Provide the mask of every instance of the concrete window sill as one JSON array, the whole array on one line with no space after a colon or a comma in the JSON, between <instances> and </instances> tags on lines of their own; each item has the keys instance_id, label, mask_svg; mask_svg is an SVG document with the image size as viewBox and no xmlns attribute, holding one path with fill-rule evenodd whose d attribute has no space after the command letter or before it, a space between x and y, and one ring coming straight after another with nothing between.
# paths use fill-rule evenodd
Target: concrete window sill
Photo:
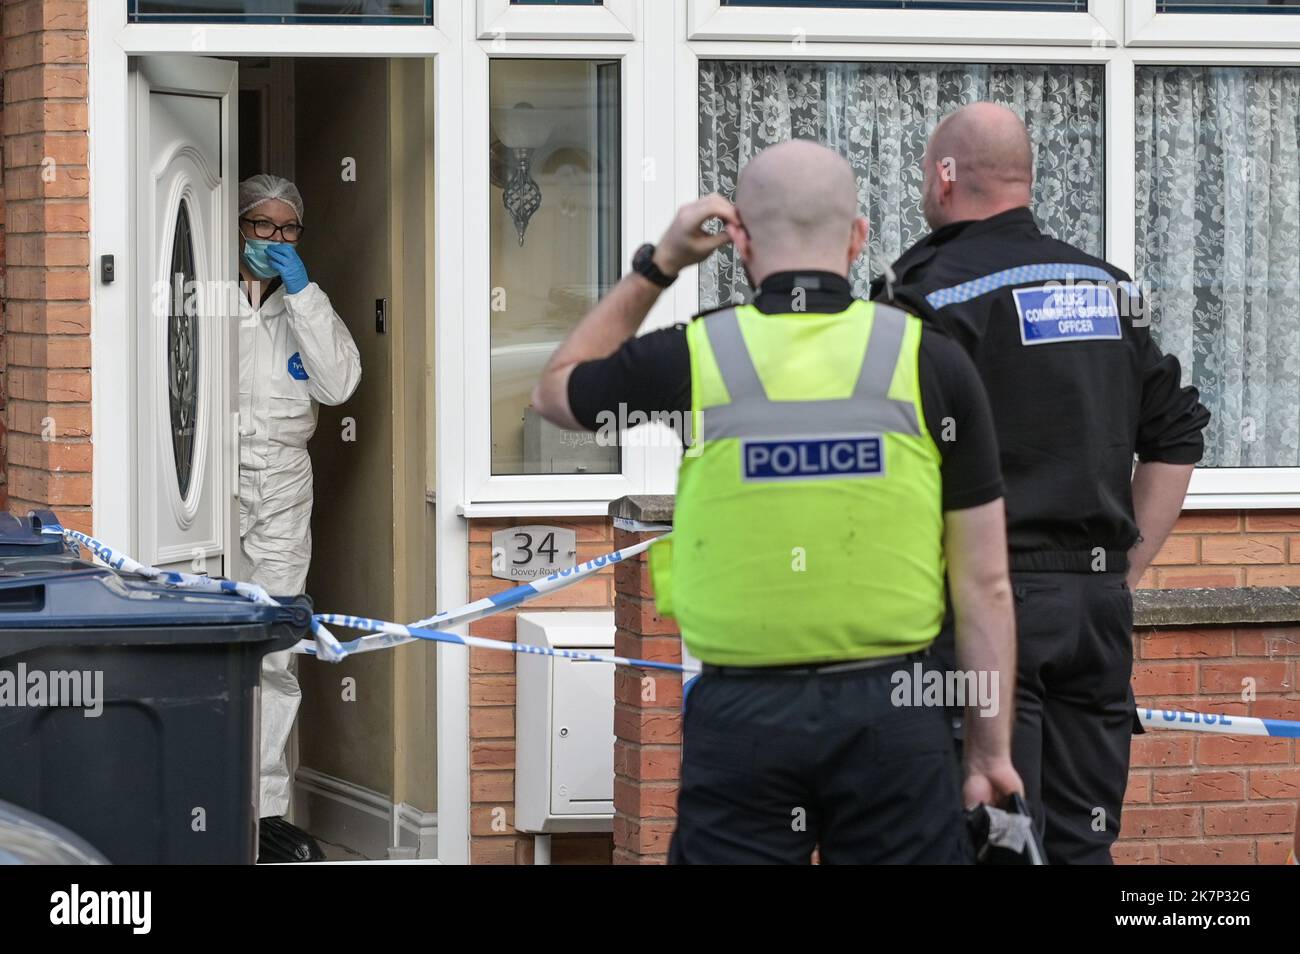
<instances>
[{"instance_id":1,"label":"concrete window sill","mask_svg":"<svg viewBox=\"0 0 1300 954\"><path fill-rule=\"evenodd\" d=\"M1189 627L1205 625L1288 624L1300 622L1300 589L1284 587L1234 587L1218 588L1139 589L1134 592L1134 624L1137 628L1160 627Z\"/></svg>"}]
</instances>

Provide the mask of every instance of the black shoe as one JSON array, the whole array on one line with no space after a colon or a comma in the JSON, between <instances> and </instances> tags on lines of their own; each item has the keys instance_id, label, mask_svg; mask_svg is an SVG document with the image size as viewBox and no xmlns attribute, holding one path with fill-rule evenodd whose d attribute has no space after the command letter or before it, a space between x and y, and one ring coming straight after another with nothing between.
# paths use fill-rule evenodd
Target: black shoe
<instances>
[{"instance_id":1,"label":"black shoe","mask_svg":"<svg viewBox=\"0 0 1300 954\"><path fill-rule=\"evenodd\" d=\"M264 864L325 861L325 856L318 844L308 833L277 816L261 818L259 822L259 849L257 863Z\"/></svg>"}]
</instances>

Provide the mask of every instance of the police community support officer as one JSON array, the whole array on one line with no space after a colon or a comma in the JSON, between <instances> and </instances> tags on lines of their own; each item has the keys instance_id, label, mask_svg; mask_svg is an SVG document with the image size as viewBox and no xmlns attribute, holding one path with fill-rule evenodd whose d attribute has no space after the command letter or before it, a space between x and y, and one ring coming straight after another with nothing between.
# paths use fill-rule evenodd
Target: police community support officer
<instances>
[{"instance_id":1,"label":"police community support officer","mask_svg":"<svg viewBox=\"0 0 1300 954\"><path fill-rule=\"evenodd\" d=\"M968 804L995 801L1023 788L1009 760L1013 630L999 476L992 427L977 375L961 349L896 309L854 300L845 276L867 240L867 221L858 216L856 178L843 158L811 142L787 142L750 161L739 179L736 208L716 194L683 207L658 247L643 246L627 275L581 322L551 358L532 397L538 410L561 427L595 429L603 413L691 413L697 438L681 465L671 550L651 549L659 608L677 616L687 647L706 667L687 695L681 787L671 857L676 863L808 862L815 846L824 862L962 862L970 854L947 720L941 707L912 707L919 659L942 625L945 557L956 611L957 654L965 669L1003 675L977 717L973 698L964 796ZM680 271L732 240L760 293L752 306L722 308L693 323L632 337L659 295ZM953 444L937 439L948 417L963 437ZM716 216L727 232L712 237L702 227Z\"/></svg>"},{"instance_id":2,"label":"police community support officer","mask_svg":"<svg viewBox=\"0 0 1300 954\"><path fill-rule=\"evenodd\" d=\"M1031 213L1032 148L1024 125L1010 109L978 102L949 115L935 130L924 159L923 210L932 231L895 262L892 298L948 333L972 356L986 386L995 419L1004 481L1019 638L1014 755L1052 863L1110 863L1109 847L1118 836L1135 715L1132 689L1132 590L1176 521L1194 464L1203 456L1202 430L1210 417L1193 388L1180 388L1179 362L1160 352L1145 326L1143 302L1124 271L1040 232ZM877 278L872 297L886 296L885 281Z\"/></svg>"}]
</instances>

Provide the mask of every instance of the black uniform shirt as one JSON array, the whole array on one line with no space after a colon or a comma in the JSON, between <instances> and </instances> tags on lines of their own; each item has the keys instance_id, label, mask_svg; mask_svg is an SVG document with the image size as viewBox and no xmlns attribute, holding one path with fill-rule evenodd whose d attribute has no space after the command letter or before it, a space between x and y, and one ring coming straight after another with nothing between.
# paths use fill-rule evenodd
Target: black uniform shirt
<instances>
[{"instance_id":1,"label":"black uniform shirt","mask_svg":"<svg viewBox=\"0 0 1300 954\"><path fill-rule=\"evenodd\" d=\"M1202 430L1210 418L1194 387L1180 388L1180 366L1175 356L1163 355L1151 338L1141 296L1122 270L1040 232L1029 209L1021 207L983 220L954 223L925 236L894 263L893 301L948 333L971 355L987 389L994 416L1007 496L1009 544L1018 568L1089 570L1095 547L1121 555L1109 568L1121 570L1138 535L1131 499L1132 459L1183 464L1198 463L1203 453ZM1053 288L1073 282L1083 295L1076 306L1050 297ZM876 278L871 297L884 297L884 280Z\"/></svg>"},{"instance_id":2,"label":"black uniform shirt","mask_svg":"<svg viewBox=\"0 0 1300 954\"><path fill-rule=\"evenodd\" d=\"M965 353L942 335L923 328L918 361L922 408L928 429L942 455L943 509L964 509L991 502L1003 495L992 418L976 370ZM569 404L576 419L585 427L596 431L609 414L622 421L634 412L649 415L675 412L674 419L688 421L691 402L690 359L684 323L629 339L611 356L581 363L574 367L568 385ZM753 304L768 315L793 312L792 297L799 288L802 310L811 313L837 313L849 307L854 298L845 277L825 272L784 272L768 276Z\"/></svg>"}]
</instances>

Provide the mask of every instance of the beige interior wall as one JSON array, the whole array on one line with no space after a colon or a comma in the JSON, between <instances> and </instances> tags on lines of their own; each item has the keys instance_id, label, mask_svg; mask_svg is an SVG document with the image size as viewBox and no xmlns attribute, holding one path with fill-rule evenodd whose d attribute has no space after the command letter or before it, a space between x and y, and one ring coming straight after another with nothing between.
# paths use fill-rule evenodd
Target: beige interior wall
<instances>
[{"instance_id":1,"label":"beige interior wall","mask_svg":"<svg viewBox=\"0 0 1300 954\"><path fill-rule=\"evenodd\" d=\"M389 176L388 61L379 59L296 58L296 179L304 198L306 231L300 247L310 275L320 284L349 328L361 354L363 372L358 390L343 407L320 407L318 430L310 448L315 472L314 551L308 586L320 609L391 619L395 614L393 529L394 525L393 335L375 332L375 299L393 298ZM299 716L301 765L392 796L394 772L394 652L379 652L355 657L337 665L304 658L300 665L303 700ZM355 679L356 701L343 701L343 679ZM343 440L346 418L355 422L355 440ZM355 182L345 176L347 160L355 160Z\"/></svg>"},{"instance_id":2,"label":"beige interior wall","mask_svg":"<svg viewBox=\"0 0 1300 954\"><path fill-rule=\"evenodd\" d=\"M393 59L390 66L391 115L393 288L392 333L395 359L393 379L395 450L393 481L394 493L396 588L395 599L399 618L407 621L432 615L436 606L434 587L434 524L432 506L426 496L426 439L433 410L430 395L429 343L432 337L433 265L432 219L433 161L433 62L426 59ZM430 643L422 643L394 650L394 799L428 811L436 809L436 648Z\"/></svg>"},{"instance_id":3,"label":"beige interior wall","mask_svg":"<svg viewBox=\"0 0 1300 954\"><path fill-rule=\"evenodd\" d=\"M433 68L429 59L286 59L297 97L278 89L294 119L295 179L305 197L307 230L299 247L312 279L320 284L349 328L361 354L363 373L357 393L340 408L321 407L311 450L315 477L312 566L308 585L319 609L405 620L431 615L435 609L433 504L426 491L432 486L433 154ZM418 645L360 656L336 666L305 657L298 662L303 699L299 720L299 764L429 811L436 810L436 652L431 645ZM389 299L387 334L375 331L375 299ZM354 681L356 701L344 700L345 679ZM344 174L347 160L355 164L355 179Z\"/></svg>"}]
</instances>

